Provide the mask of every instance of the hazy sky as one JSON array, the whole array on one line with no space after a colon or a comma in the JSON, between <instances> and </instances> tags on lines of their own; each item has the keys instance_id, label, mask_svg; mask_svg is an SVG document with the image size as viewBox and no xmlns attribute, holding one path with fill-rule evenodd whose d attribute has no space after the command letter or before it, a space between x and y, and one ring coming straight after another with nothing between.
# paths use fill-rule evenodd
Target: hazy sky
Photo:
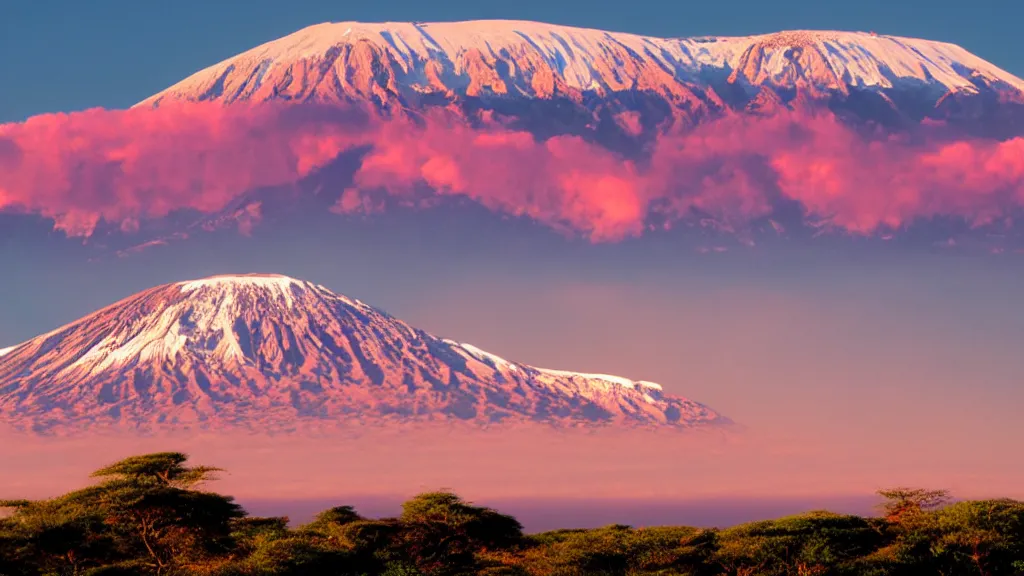
<instances>
[{"instance_id":1,"label":"hazy sky","mask_svg":"<svg viewBox=\"0 0 1024 576\"><path fill-rule=\"evenodd\" d=\"M1011 453L1024 432L1018 413L1024 394L1019 384L1024 365L1018 346L1024 339L1024 312L1017 287L1024 284L1024 273L1016 256L961 257L895 249L854 252L821 248L803 253L762 248L734 254L692 255L684 246L658 245L646 240L595 246L484 219L452 221L428 212L412 223L393 218L361 225L338 225L338 234L284 232L245 238L237 235L97 262L60 255L63 250L11 246L0 254L0 268L20 270L18 276L0 285L0 309L0 346L28 338L141 289L161 283L229 272L278 272L305 278L378 306L416 326L535 366L622 375L662 383L667 391L699 400L748 427L754 438L772 442L786 457L759 464L762 481L717 470L740 490L862 493L878 486L908 482L949 487L960 493L1006 494L1024 475L1020 463L998 455ZM800 486L785 480L791 466L803 467ZM694 479L689 491L709 490ZM473 489L486 496L483 479Z\"/></svg>"},{"instance_id":2,"label":"hazy sky","mask_svg":"<svg viewBox=\"0 0 1024 576\"><path fill-rule=\"evenodd\" d=\"M37 227L31 235L0 228L0 269L18 271L0 282L0 348L32 337L139 290L161 283L229 272L277 272L303 277L383 308L414 325L523 362L545 367L616 374L663 383L667 390L704 402L766 438L791 438L833 458L801 481L846 490L917 480L961 490L1001 491L1024 478L1021 462L990 454L1011 453L1024 435L1021 343L1024 339L1024 311L1018 291L1024 280L1020 256L966 258L893 250L855 253L817 249L803 256L758 249L739 255L694 256L690 248L646 239L599 246L564 239L540 227L525 230L494 218L449 219L436 213L416 221L332 224L330 234L314 230L246 238L234 234L129 257L88 262L78 240L66 240ZM329 20L443 20L485 18L521 18L666 36L756 33L798 28L862 29L955 42L1016 74L1024 74L1024 42L1018 32L1024 5L1006 0L978 0L969 6L951 0L826 2L811 0L708 2L523 1L497 4L474 0L365 2L254 0L247 2L100 0L8 0L0 4L0 76L0 121L16 121L37 113L129 105L214 62L307 25ZM854 473L859 484L827 484ZM779 487L788 482L784 469L776 469Z\"/></svg>"},{"instance_id":3,"label":"hazy sky","mask_svg":"<svg viewBox=\"0 0 1024 576\"><path fill-rule=\"evenodd\" d=\"M956 0L862 0L838 2L815 0L733 0L729 2L676 2L665 0L639 0L627 3L609 0L482 2L477 0L357 2L329 0L249 0L243 3L182 0L171 2L140 2L136 0L8 0L0 3L0 77L5 78L0 97L0 121L15 121L42 112L77 110L90 107L127 107L208 65L306 26L325 21L428 21L494 18L534 20L662 36L741 35L792 29L852 29L954 42L1018 75L1024 75L1024 43L1018 30L1024 15L1024 4L1008 0L976 0L968 5Z\"/></svg>"}]
</instances>

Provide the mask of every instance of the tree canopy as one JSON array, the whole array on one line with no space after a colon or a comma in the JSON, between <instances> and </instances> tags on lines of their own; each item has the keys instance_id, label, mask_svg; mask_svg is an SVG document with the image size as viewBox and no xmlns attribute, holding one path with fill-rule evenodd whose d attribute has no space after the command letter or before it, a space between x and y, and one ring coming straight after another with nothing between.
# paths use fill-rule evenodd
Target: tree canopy
<instances>
[{"instance_id":1,"label":"tree canopy","mask_svg":"<svg viewBox=\"0 0 1024 576\"><path fill-rule=\"evenodd\" d=\"M680 526L641 528L619 525L587 530L564 530L528 535L514 517L466 501L450 491L428 492L409 499L395 518L364 518L353 507L341 505L325 510L304 526L292 526L286 517L250 517L232 498L202 489L219 469L190 465L186 454L171 452L130 457L95 471L96 484L49 500L0 500L8 514L0 518L0 576L54 575L81 576L195 575L224 576L453 576L472 575L541 576L642 575L737 576L871 575L914 576L1024 576L1024 503L1010 499L953 502L946 491L915 488L880 490L882 517L861 517L820 511L717 530Z\"/></svg>"}]
</instances>

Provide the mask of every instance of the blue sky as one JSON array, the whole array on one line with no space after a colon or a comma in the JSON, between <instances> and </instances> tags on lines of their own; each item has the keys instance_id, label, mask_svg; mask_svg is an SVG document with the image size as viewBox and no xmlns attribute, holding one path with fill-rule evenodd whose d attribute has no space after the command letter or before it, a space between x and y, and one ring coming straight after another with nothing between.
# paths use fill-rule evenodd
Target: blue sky
<instances>
[{"instance_id":1,"label":"blue sky","mask_svg":"<svg viewBox=\"0 0 1024 576\"><path fill-rule=\"evenodd\" d=\"M661 0L610 1L606 0L522 0L498 3L474 0L358 2L330 0L179 0L172 2L141 2L137 0L4 0L0 5L0 72L5 84L0 94L0 121L17 121L34 114L94 107L126 107L201 68L256 45L311 24L326 21L360 20L364 21L455 20L482 18L528 19L662 36L737 35L800 28L873 30L880 33L922 37L954 42L1018 75L1024 75L1024 41L1019 33L1019 23L1024 17L1024 3L1013 0L978 0L968 3L951 0L866 0L841 2L817 0L747 0L688 2Z\"/></svg>"}]
</instances>

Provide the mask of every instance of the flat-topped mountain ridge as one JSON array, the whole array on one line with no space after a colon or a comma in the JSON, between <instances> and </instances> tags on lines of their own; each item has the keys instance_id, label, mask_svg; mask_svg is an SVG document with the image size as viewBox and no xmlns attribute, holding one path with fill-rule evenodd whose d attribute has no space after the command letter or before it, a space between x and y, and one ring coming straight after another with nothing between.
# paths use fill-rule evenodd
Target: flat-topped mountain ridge
<instances>
[{"instance_id":1,"label":"flat-topped mountain ridge","mask_svg":"<svg viewBox=\"0 0 1024 576\"><path fill-rule=\"evenodd\" d=\"M805 99L874 119L894 114L910 119L978 114L977 108L1024 102L1024 81L954 44L864 32L798 30L743 37L662 38L526 21L486 20L458 22L324 23L308 27L215 64L144 100L139 107L178 101L263 102L367 102L392 110L473 104L522 115L524 110L506 108L516 102L571 101L584 111L598 109L648 111L653 107L681 122L693 123L727 109L764 113L779 107L801 106Z\"/></svg>"}]
</instances>

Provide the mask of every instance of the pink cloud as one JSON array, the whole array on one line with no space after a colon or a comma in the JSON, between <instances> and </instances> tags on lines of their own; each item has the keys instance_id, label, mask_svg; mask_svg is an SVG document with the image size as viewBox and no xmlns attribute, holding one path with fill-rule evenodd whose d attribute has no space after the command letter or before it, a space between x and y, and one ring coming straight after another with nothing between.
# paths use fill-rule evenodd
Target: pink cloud
<instances>
[{"instance_id":1,"label":"pink cloud","mask_svg":"<svg viewBox=\"0 0 1024 576\"><path fill-rule=\"evenodd\" d=\"M18 208L55 218L56 226L72 234L89 234L100 218L116 221L163 216L176 209L189 208L209 213L221 209L240 193L251 188L292 182L359 141L358 132L339 133L340 126L290 121L280 110L243 108L230 109L208 104L192 104L158 108L115 111L95 109L69 114L50 114L33 117L25 122L0 126L0 175L0 208Z\"/></svg>"},{"instance_id":2,"label":"pink cloud","mask_svg":"<svg viewBox=\"0 0 1024 576\"><path fill-rule=\"evenodd\" d=\"M422 204L424 186L437 195L464 195L497 212L522 216L602 242L641 235L651 213L661 213L670 223L697 209L737 225L771 214L780 201L796 201L809 215L827 219L851 232L869 234L924 218L953 215L979 225L1005 218L1024 204L1024 140L953 139L936 126L924 126L918 139L860 134L827 113L782 113L766 117L731 114L692 129L657 135L644 160L629 160L579 136L561 135L544 140L493 122L475 129L444 111L430 112L418 120L383 119L358 110L301 106L224 107L212 104L185 104L153 109L99 110L37 116L25 122L0 126L0 208L42 214L70 234L88 235L100 219L119 223L130 231L140 219L161 217L177 209L217 212L247 189L292 183L323 166L344 151L365 147L370 150L334 210L341 212L373 212L382 208L369 192L383 191L404 203ZM616 120L632 134L641 126L637 115L624 114ZM259 213L247 214L246 231L258 224Z\"/></svg>"}]
</instances>

